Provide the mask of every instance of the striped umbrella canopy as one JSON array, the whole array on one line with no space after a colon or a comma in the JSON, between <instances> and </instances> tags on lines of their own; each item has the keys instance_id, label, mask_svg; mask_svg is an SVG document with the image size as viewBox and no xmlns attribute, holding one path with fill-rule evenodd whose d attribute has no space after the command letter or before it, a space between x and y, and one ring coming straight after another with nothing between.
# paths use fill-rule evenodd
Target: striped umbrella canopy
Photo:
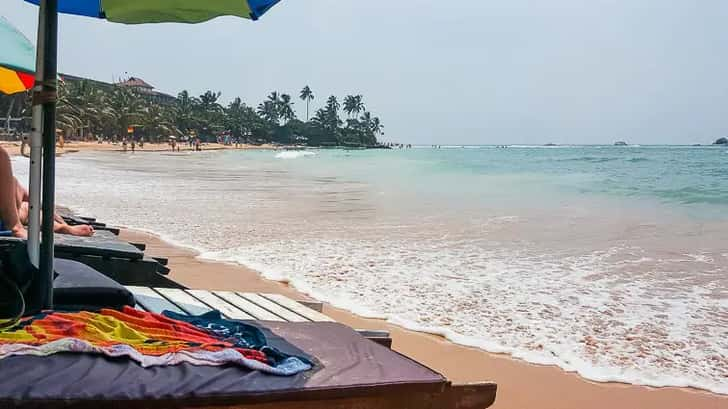
<instances>
[{"instance_id":1,"label":"striped umbrella canopy","mask_svg":"<svg viewBox=\"0 0 728 409\"><path fill-rule=\"evenodd\" d=\"M197 23L209 20L219 16L229 15L256 20L281 0L58 0L58 12L105 19L114 22L132 24L170 22L189 23ZM25 0L30 3L39 4L41 0Z\"/></svg>"},{"instance_id":2,"label":"striped umbrella canopy","mask_svg":"<svg viewBox=\"0 0 728 409\"><path fill-rule=\"evenodd\" d=\"M34 86L35 58L35 50L33 44L21 33L7 21L4 17L0 16L0 93L11 94L26 91Z\"/></svg>"}]
</instances>

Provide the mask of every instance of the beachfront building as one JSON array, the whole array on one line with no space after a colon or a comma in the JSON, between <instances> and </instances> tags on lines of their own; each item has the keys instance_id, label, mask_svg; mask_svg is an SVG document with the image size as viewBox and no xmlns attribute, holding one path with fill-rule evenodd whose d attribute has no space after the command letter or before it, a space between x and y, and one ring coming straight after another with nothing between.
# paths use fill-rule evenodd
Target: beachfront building
<instances>
[{"instance_id":1,"label":"beachfront building","mask_svg":"<svg viewBox=\"0 0 728 409\"><path fill-rule=\"evenodd\" d=\"M168 94L157 91L154 87L141 78L135 77L130 77L127 79L112 83L105 82L67 74L60 74L61 78L66 82L85 81L99 87L107 89L116 86L130 88L153 101L158 103L167 105L172 104L176 101L176 97Z\"/></svg>"},{"instance_id":2,"label":"beachfront building","mask_svg":"<svg viewBox=\"0 0 728 409\"><path fill-rule=\"evenodd\" d=\"M154 87L142 79L137 77L130 77L127 79L116 83L117 86L130 88L142 95L157 103L166 105L174 103L177 97L154 90Z\"/></svg>"}]
</instances>

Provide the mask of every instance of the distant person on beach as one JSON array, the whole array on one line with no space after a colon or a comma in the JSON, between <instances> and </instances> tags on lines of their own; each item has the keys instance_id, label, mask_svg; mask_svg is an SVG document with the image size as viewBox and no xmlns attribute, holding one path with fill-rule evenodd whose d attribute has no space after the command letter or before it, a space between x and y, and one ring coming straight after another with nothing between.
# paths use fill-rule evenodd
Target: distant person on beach
<instances>
[{"instance_id":1,"label":"distant person on beach","mask_svg":"<svg viewBox=\"0 0 728 409\"><path fill-rule=\"evenodd\" d=\"M133 138L131 141L131 150L133 154L135 152L136 142Z\"/></svg>"},{"instance_id":2,"label":"distant person on beach","mask_svg":"<svg viewBox=\"0 0 728 409\"><path fill-rule=\"evenodd\" d=\"M124 152L127 152L127 139L125 136L122 140L122 147Z\"/></svg>"},{"instance_id":3,"label":"distant person on beach","mask_svg":"<svg viewBox=\"0 0 728 409\"><path fill-rule=\"evenodd\" d=\"M140 149L143 149L144 139L144 138L145 137L141 136L139 141L139 145Z\"/></svg>"}]
</instances>

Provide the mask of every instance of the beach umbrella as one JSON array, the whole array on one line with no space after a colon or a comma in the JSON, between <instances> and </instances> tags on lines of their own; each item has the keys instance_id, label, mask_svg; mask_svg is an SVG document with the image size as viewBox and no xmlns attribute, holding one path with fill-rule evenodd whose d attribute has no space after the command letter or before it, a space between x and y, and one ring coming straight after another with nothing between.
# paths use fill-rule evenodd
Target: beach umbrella
<instances>
[{"instance_id":1,"label":"beach umbrella","mask_svg":"<svg viewBox=\"0 0 728 409\"><path fill-rule=\"evenodd\" d=\"M228 15L256 20L281 0L58 0L58 12L83 16L106 19L113 22L131 24L172 22L187 23L197 23L209 20L216 17ZM25 0L36 5L41 4L41 0Z\"/></svg>"},{"instance_id":2,"label":"beach umbrella","mask_svg":"<svg viewBox=\"0 0 728 409\"><path fill-rule=\"evenodd\" d=\"M21 33L7 21L4 17L0 16L0 92L6 94L11 94L26 91L33 87L34 82L35 62L35 49L31 42Z\"/></svg>"},{"instance_id":3,"label":"beach umbrella","mask_svg":"<svg viewBox=\"0 0 728 409\"><path fill-rule=\"evenodd\" d=\"M36 52L30 41L4 18L0 16L0 93L11 94L26 91L34 87L37 77ZM34 265L38 266L39 262L40 202L40 184L41 176L40 163L41 157L39 136L40 138L41 107L33 107L33 126L35 137L30 139L36 143L31 146L31 164L38 164L31 167L29 178L33 182L30 187L30 201L28 247L29 256Z\"/></svg>"},{"instance_id":4,"label":"beach umbrella","mask_svg":"<svg viewBox=\"0 0 728 409\"><path fill-rule=\"evenodd\" d=\"M42 138L37 138L42 144L42 164L33 164L31 156L31 174L34 166L42 168L42 213L44 217L41 231L42 241L40 248L39 266L46 298L42 304L48 308L52 308L53 242L53 215L55 204L54 192L55 188L55 126L57 59L57 34L58 12L103 19L118 23L133 24L173 22L182 23L197 23L227 15L256 20L281 0L24 0L39 6L38 63L36 86L34 93L34 106L42 106Z\"/></svg>"}]
</instances>

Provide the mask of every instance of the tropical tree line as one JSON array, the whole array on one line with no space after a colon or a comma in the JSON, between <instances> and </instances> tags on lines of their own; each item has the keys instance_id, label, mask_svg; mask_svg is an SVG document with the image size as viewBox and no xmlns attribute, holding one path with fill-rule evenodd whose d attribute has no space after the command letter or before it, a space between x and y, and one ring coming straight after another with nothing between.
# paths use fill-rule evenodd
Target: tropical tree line
<instances>
[{"instance_id":1,"label":"tropical tree line","mask_svg":"<svg viewBox=\"0 0 728 409\"><path fill-rule=\"evenodd\" d=\"M341 104L336 96L329 96L324 105L312 112L310 106L317 100L310 86L305 86L297 96L306 104L305 120L297 118L292 95L275 91L254 108L236 97L227 106L220 103L221 92L208 91L198 96L191 95L186 90L179 93L176 99L164 101L130 87L112 85L84 80L60 83L57 113L58 128L65 130L68 137L89 137L118 140L128 135L154 142L166 141L169 137L198 137L204 141L215 141L222 135L230 135L230 139L248 143L264 143L303 144L313 146L378 146L377 137L382 134L383 127L378 117L373 116L366 108L362 95L347 95ZM0 118L7 115L11 117L30 116L30 98L22 94L13 96L0 96Z\"/></svg>"}]
</instances>

